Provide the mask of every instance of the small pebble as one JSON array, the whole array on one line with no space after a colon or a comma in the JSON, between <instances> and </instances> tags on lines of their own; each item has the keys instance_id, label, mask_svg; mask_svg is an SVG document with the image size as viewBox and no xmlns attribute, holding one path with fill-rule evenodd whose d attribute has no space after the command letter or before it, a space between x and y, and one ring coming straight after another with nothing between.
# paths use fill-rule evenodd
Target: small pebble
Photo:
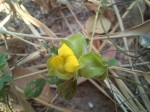
<instances>
[{"instance_id":1,"label":"small pebble","mask_svg":"<svg viewBox=\"0 0 150 112\"><path fill-rule=\"evenodd\" d=\"M88 102L88 106L92 109L94 106L92 102Z\"/></svg>"}]
</instances>

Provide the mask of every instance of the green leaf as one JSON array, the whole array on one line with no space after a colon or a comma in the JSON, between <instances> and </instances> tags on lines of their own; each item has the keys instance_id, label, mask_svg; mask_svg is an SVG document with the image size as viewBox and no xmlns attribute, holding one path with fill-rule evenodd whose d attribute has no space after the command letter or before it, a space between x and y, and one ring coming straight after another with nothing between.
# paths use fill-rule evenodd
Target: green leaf
<instances>
[{"instance_id":1,"label":"green leaf","mask_svg":"<svg viewBox=\"0 0 150 112\"><path fill-rule=\"evenodd\" d=\"M0 90L0 102L5 103L7 103L7 98L8 92L3 88L4 89Z\"/></svg>"},{"instance_id":2,"label":"green leaf","mask_svg":"<svg viewBox=\"0 0 150 112\"><path fill-rule=\"evenodd\" d=\"M3 89L4 85L4 83L2 79L0 79L0 91Z\"/></svg>"},{"instance_id":3,"label":"green leaf","mask_svg":"<svg viewBox=\"0 0 150 112\"><path fill-rule=\"evenodd\" d=\"M108 0L102 0L102 4L104 5L108 4Z\"/></svg>"},{"instance_id":4,"label":"green leaf","mask_svg":"<svg viewBox=\"0 0 150 112\"><path fill-rule=\"evenodd\" d=\"M2 82L8 82L9 84L12 80L12 77L9 75L5 75L0 78L4 81Z\"/></svg>"},{"instance_id":5,"label":"green leaf","mask_svg":"<svg viewBox=\"0 0 150 112\"><path fill-rule=\"evenodd\" d=\"M49 43L44 42L46 43L43 43L44 48L47 50L51 47L47 44Z\"/></svg>"},{"instance_id":6,"label":"green leaf","mask_svg":"<svg viewBox=\"0 0 150 112\"><path fill-rule=\"evenodd\" d=\"M107 69L102 62L105 61L105 60L106 59L101 56L93 52L90 52L86 54L79 58L80 67L79 67L78 71L78 75L81 76L89 78L92 77L100 76L104 74Z\"/></svg>"},{"instance_id":7,"label":"green leaf","mask_svg":"<svg viewBox=\"0 0 150 112\"><path fill-rule=\"evenodd\" d=\"M5 54L0 54L0 69L2 69L6 63L7 57L7 55Z\"/></svg>"},{"instance_id":8,"label":"green leaf","mask_svg":"<svg viewBox=\"0 0 150 112\"><path fill-rule=\"evenodd\" d=\"M39 79L33 80L28 83L24 89L25 96L28 98L33 98L38 97L41 93L46 83L46 81L44 79L40 78Z\"/></svg>"},{"instance_id":9,"label":"green leaf","mask_svg":"<svg viewBox=\"0 0 150 112\"><path fill-rule=\"evenodd\" d=\"M56 47L54 45L51 49L50 47L51 52L53 55L57 55L58 53L58 51Z\"/></svg>"},{"instance_id":10,"label":"green leaf","mask_svg":"<svg viewBox=\"0 0 150 112\"><path fill-rule=\"evenodd\" d=\"M87 44L85 39L83 35L80 34L76 34L70 37L70 38L66 40L62 40L62 43L64 43L73 50L77 58L78 58L83 55L87 53L88 52L87 48Z\"/></svg>"},{"instance_id":11,"label":"green leaf","mask_svg":"<svg viewBox=\"0 0 150 112\"><path fill-rule=\"evenodd\" d=\"M50 84L56 84L57 85L65 81L66 80L61 79L56 76L49 76L48 80L46 81Z\"/></svg>"},{"instance_id":12,"label":"green leaf","mask_svg":"<svg viewBox=\"0 0 150 112\"><path fill-rule=\"evenodd\" d=\"M100 80L103 80L107 78L108 74L108 69L105 70L107 71L103 72L105 73L100 76L99 77Z\"/></svg>"},{"instance_id":13,"label":"green leaf","mask_svg":"<svg viewBox=\"0 0 150 112\"><path fill-rule=\"evenodd\" d=\"M108 64L104 66L106 66L109 67L115 64L116 64L116 60L112 58L108 59Z\"/></svg>"},{"instance_id":14,"label":"green leaf","mask_svg":"<svg viewBox=\"0 0 150 112\"><path fill-rule=\"evenodd\" d=\"M63 83L59 84L57 89L60 93L60 94L66 98L66 99L70 100L71 99L76 95L77 91L77 80L73 78L71 78L71 79L66 81Z\"/></svg>"}]
</instances>

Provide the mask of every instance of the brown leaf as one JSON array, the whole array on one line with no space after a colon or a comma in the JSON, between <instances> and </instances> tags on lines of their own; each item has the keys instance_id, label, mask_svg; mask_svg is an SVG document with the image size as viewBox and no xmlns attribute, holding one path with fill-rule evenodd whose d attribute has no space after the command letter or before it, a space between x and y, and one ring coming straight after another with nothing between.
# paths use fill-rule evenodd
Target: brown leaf
<instances>
[{"instance_id":1,"label":"brown leaf","mask_svg":"<svg viewBox=\"0 0 150 112\"><path fill-rule=\"evenodd\" d=\"M104 12L104 16L112 22L115 20L115 14L111 8L105 8Z\"/></svg>"},{"instance_id":2,"label":"brown leaf","mask_svg":"<svg viewBox=\"0 0 150 112\"><path fill-rule=\"evenodd\" d=\"M111 22L106 18L102 17L98 17L95 30L95 33L100 34L104 33L104 32L101 22L102 21L104 27L106 32L108 32L111 26ZM88 33L92 33L93 31L94 24L95 20L95 16L91 16L91 18L90 16L86 22L86 26L85 26Z\"/></svg>"},{"instance_id":3,"label":"brown leaf","mask_svg":"<svg viewBox=\"0 0 150 112\"><path fill-rule=\"evenodd\" d=\"M100 49L98 48L102 45L101 44L99 40L95 40L94 39L93 44L97 50L98 49Z\"/></svg>"},{"instance_id":4,"label":"brown leaf","mask_svg":"<svg viewBox=\"0 0 150 112\"><path fill-rule=\"evenodd\" d=\"M48 3L44 0L31 0L44 8L49 12L51 11L51 8Z\"/></svg>"},{"instance_id":5,"label":"brown leaf","mask_svg":"<svg viewBox=\"0 0 150 112\"><path fill-rule=\"evenodd\" d=\"M26 46L25 42L22 41L18 39L12 38L7 40L8 49L7 50L5 46L0 46L0 52L5 53L14 53L12 54L17 53L24 53L25 51Z\"/></svg>"},{"instance_id":6,"label":"brown leaf","mask_svg":"<svg viewBox=\"0 0 150 112\"><path fill-rule=\"evenodd\" d=\"M12 38L14 39L11 39L7 40L8 47L9 49L9 53L24 53L25 52L26 44L26 43L18 39Z\"/></svg>"},{"instance_id":7,"label":"brown leaf","mask_svg":"<svg viewBox=\"0 0 150 112\"><path fill-rule=\"evenodd\" d=\"M85 5L86 6L88 10L94 11L98 8L98 4L94 4L90 2L86 2Z\"/></svg>"},{"instance_id":8,"label":"brown leaf","mask_svg":"<svg viewBox=\"0 0 150 112\"><path fill-rule=\"evenodd\" d=\"M23 89L27 84L30 80L32 80L43 77L42 74L37 74L32 76L31 76L16 80L14 82L16 86ZM14 78L17 77L25 75L39 70L36 70L38 69L32 68L18 67L16 69L15 67L14 74ZM40 96L38 97L41 99L47 102L50 102L52 98L50 88L48 84L47 83L43 90Z\"/></svg>"}]
</instances>

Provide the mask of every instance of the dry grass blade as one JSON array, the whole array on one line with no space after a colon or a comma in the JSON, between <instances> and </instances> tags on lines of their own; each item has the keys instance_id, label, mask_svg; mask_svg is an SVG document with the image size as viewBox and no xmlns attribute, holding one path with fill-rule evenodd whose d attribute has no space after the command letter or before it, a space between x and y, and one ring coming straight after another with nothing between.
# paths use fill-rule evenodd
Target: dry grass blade
<instances>
[{"instance_id":1,"label":"dry grass blade","mask_svg":"<svg viewBox=\"0 0 150 112\"><path fill-rule=\"evenodd\" d=\"M150 20L147 21L141 24L126 30L112 34L109 35L110 38L117 38L124 37L137 36L142 35L142 34L150 32L150 27L149 29L150 25ZM105 36L98 36L97 38L97 36L93 39L96 40L102 39L106 39L109 37Z\"/></svg>"},{"instance_id":2,"label":"dry grass blade","mask_svg":"<svg viewBox=\"0 0 150 112\"><path fill-rule=\"evenodd\" d=\"M40 36L39 32L35 29L35 28L26 18L22 17L23 21L25 22L28 27L32 32L34 35ZM21 7L25 13L26 12L28 14L29 14L25 7L22 5L21 6Z\"/></svg>"},{"instance_id":3,"label":"dry grass blade","mask_svg":"<svg viewBox=\"0 0 150 112\"><path fill-rule=\"evenodd\" d=\"M148 76L150 74L143 71L138 70L134 70L126 68L116 66L112 66L112 67L109 68L112 69L123 71L130 73L137 73L137 75L143 75L144 77L144 75Z\"/></svg>"},{"instance_id":4,"label":"dry grass blade","mask_svg":"<svg viewBox=\"0 0 150 112\"><path fill-rule=\"evenodd\" d=\"M148 112L150 112L150 107L149 104L150 106L150 101L147 95L143 93L145 93L145 92L143 88L144 87L138 86L139 94L143 94L141 97L143 102L144 102L145 107L147 108ZM137 83L141 85L141 83L138 77L137 76L136 81ZM135 73L135 75L136 75L136 74Z\"/></svg>"},{"instance_id":5,"label":"dry grass blade","mask_svg":"<svg viewBox=\"0 0 150 112\"><path fill-rule=\"evenodd\" d=\"M111 83L111 84L108 82L108 80L104 80L105 83L106 85L111 91L119 105L120 104L120 106L124 110L124 112L127 112L126 106L128 109L133 110L132 106L128 102L124 102L124 101L126 101L126 99L122 94L117 88L115 85ZM123 104L121 103L124 102ZM125 104L123 105L123 104Z\"/></svg>"},{"instance_id":6,"label":"dry grass blade","mask_svg":"<svg viewBox=\"0 0 150 112\"><path fill-rule=\"evenodd\" d=\"M25 63L30 61L33 60L34 60L41 56L41 52L46 50L42 50L40 51L36 51L31 54L23 59L15 65L18 66ZM16 68L14 67L10 69Z\"/></svg>"},{"instance_id":7,"label":"dry grass blade","mask_svg":"<svg viewBox=\"0 0 150 112\"><path fill-rule=\"evenodd\" d=\"M5 7L8 7L5 9L5 13L6 12L10 14L4 19L0 22L0 28L6 29L4 28L4 24L5 25L10 21L11 21L13 14L14 13L10 12L10 6L9 5L5 3L6 4L2 4L4 8ZM6 49L8 49L8 44L7 46L6 38L5 37L1 35L1 36L5 43ZM2 6L1 5L1 7L2 7Z\"/></svg>"},{"instance_id":8,"label":"dry grass blade","mask_svg":"<svg viewBox=\"0 0 150 112\"><path fill-rule=\"evenodd\" d=\"M21 37L18 36L10 32L5 29L0 28L0 33L4 34L8 34L12 36L25 42L33 46L40 47L40 46L36 44L26 40Z\"/></svg>"},{"instance_id":9,"label":"dry grass blade","mask_svg":"<svg viewBox=\"0 0 150 112\"><path fill-rule=\"evenodd\" d=\"M105 90L93 80L91 79L87 79L98 89L106 96L111 100L114 102L114 100L108 95L110 94L107 94Z\"/></svg>"},{"instance_id":10,"label":"dry grass blade","mask_svg":"<svg viewBox=\"0 0 150 112\"><path fill-rule=\"evenodd\" d=\"M114 9L116 13L119 23L121 31L124 31L124 28L122 20L118 9L116 5L113 5L113 6ZM146 95L142 95L141 97L147 109L150 110L150 106L149 108L150 102L147 96ZM128 51L129 50L128 43L126 37L123 37L123 40L125 45L125 49ZM134 73L133 75L136 83L141 84L137 75ZM141 94L145 93L144 89L143 88L138 86L139 93ZM130 57L128 59L130 64L132 65L132 61ZM114 4L115 3L114 0L112 0L112 3ZM142 21L143 19L143 14L142 16ZM143 109L138 108L141 110ZM136 106L135 104L134 108ZM138 0L137 3L138 5Z\"/></svg>"},{"instance_id":11,"label":"dry grass blade","mask_svg":"<svg viewBox=\"0 0 150 112\"><path fill-rule=\"evenodd\" d=\"M115 79L116 82L122 92L126 98L126 100L130 102L131 106L133 107L135 112L148 112L146 110L136 98L128 88L123 82L124 81ZM116 73L114 71L110 70L111 74L117 77L118 77Z\"/></svg>"},{"instance_id":12,"label":"dry grass blade","mask_svg":"<svg viewBox=\"0 0 150 112\"><path fill-rule=\"evenodd\" d=\"M34 35L39 36L40 36L40 34L35 28L26 18L22 18L28 27L32 32ZM22 5L21 4L21 8L28 14L29 14L25 7ZM42 39L41 39L37 39L41 42L45 41Z\"/></svg>"},{"instance_id":13,"label":"dry grass blade","mask_svg":"<svg viewBox=\"0 0 150 112\"><path fill-rule=\"evenodd\" d=\"M41 29L49 36L58 37L54 34L56 33L54 33L45 25L38 20L33 17L32 16L28 14L23 11L22 10L19 5L19 4L12 1L12 4L15 9L19 15L23 18L25 18L37 27Z\"/></svg>"},{"instance_id":14,"label":"dry grass blade","mask_svg":"<svg viewBox=\"0 0 150 112\"><path fill-rule=\"evenodd\" d=\"M13 14L11 11L10 14L4 19L2 19L4 20L0 22L0 27L4 27L5 25L9 23L9 21L11 21Z\"/></svg>"},{"instance_id":15,"label":"dry grass blade","mask_svg":"<svg viewBox=\"0 0 150 112\"><path fill-rule=\"evenodd\" d=\"M145 0L145 2L149 7L150 5L150 1L149 0Z\"/></svg>"}]
</instances>

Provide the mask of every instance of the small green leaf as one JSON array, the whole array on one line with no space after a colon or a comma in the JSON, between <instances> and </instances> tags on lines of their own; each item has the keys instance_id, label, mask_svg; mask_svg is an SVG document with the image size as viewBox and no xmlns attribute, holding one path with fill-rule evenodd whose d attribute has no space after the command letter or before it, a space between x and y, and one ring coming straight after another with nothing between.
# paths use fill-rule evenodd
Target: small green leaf
<instances>
[{"instance_id":1,"label":"small green leaf","mask_svg":"<svg viewBox=\"0 0 150 112\"><path fill-rule=\"evenodd\" d=\"M72 78L69 80L65 81L65 82L58 85L58 88L57 88L61 95L65 97L66 99L70 100L71 99L76 95L77 91L77 80L73 78Z\"/></svg>"},{"instance_id":2,"label":"small green leaf","mask_svg":"<svg viewBox=\"0 0 150 112\"><path fill-rule=\"evenodd\" d=\"M49 43L44 42L46 43L43 43L44 48L47 50L50 48L48 44Z\"/></svg>"},{"instance_id":3,"label":"small green leaf","mask_svg":"<svg viewBox=\"0 0 150 112\"><path fill-rule=\"evenodd\" d=\"M102 4L104 5L108 4L108 0L102 0Z\"/></svg>"},{"instance_id":4,"label":"small green leaf","mask_svg":"<svg viewBox=\"0 0 150 112\"><path fill-rule=\"evenodd\" d=\"M12 80L12 77L9 75L5 75L0 78L4 81L2 82L8 82L9 84Z\"/></svg>"},{"instance_id":5,"label":"small green leaf","mask_svg":"<svg viewBox=\"0 0 150 112\"><path fill-rule=\"evenodd\" d=\"M107 68L106 68L102 62L104 59L104 58L97 54L93 52L90 52L84 55L80 58L79 59L80 66L78 70L79 77L80 76L87 77L87 78L99 76L103 75Z\"/></svg>"},{"instance_id":6,"label":"small green leaf","mask_svg":"<svg viewBox=\"0 0 150 112\"><path fill-rule=\"evenodd\" d=\"M28 83L24 89L25 96L28 98L33 98L38 97L41 93L46 83L46 81L44 79L40 78L39 79L33 80Z\"/></svg>"},{"instance_id":7,"label":"small green leaf","mask_svg":"<svg viewBox=\"0 0 150 112\"><path fill-rule=\"evenodd\" d=\"M56 47L54 46L51 48L50 49L52 54L57 55L58 53L58 51Z\"/></svg>"},{"instance_id":8,"label":"small green leaf","mask_svg":"<svg viewBox=\"0 0 150 112\"><path fill-rule=\"evenodd\" d=\"M4 83L2 79L0 79L0 91L3 89L4 85Z\"/></svg>"},{"instance_id":9,"label":"small green leaf","mask_svg":"<svg viewBox=\"0 0 150 112\"><path fill-rule=\"evenodd\" d=\"M64 43L73 50L77 58L78 58L83 55L87 53L88 52L87 48L87 44L85 39L83 35L79 34L76 34L72 36L67 40L62 40L62 43Z\"/></svg>"},{"instance_id":10,"label":"small green leaf","mask_svg":"<svg viewBox=\"0 0 150 112\"><path fill-rule=\"evenodd\" d=\"M6 63L7 57L7 55L5 54L0 54L0 69L2 69Z\"/></svg>"},{"instance_id":11,"label":"small green leaf","mask_svg":"<svg viewBox=\"0 0 150 112\"><path fill-rule=\"evenodd\" d=\"M54 75L55 76L49 76L48 80L46 81L50 84L56 84L57 85L65 81L66 80L61 79Z\"/></svg>"},{"instance_id":12,"label":"small green leaf","mask_svg":"<svg viewBox=\"0 0 150 112\"><path fill-rule=\"evenodd\" d=\"M106 67L109 67L115 64L116 62L116 60L112 58L108 59L108 60L105 64Z\"/></svg>"}]
</instances>

